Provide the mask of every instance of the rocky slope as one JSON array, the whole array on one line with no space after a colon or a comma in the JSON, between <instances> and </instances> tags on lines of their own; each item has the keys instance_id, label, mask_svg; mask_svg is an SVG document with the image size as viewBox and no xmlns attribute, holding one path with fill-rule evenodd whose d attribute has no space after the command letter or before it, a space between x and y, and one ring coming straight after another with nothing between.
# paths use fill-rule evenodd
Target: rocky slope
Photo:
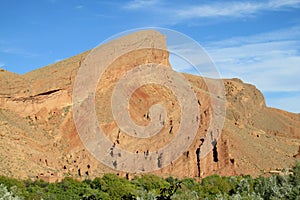
<instances>
[{"instance_id":1,"label":"rocky slope","mask_svg":"<svg viewBox=\"0 0 300 200\"><path fill-rule=\"evenodd\" d=\"M129 176L135 175L125 173L108 167L102 164L90 154L84 146L77 132L73 119L72 92L77 71L90 52L86 52L65 60L28 73L24 75L15 74L4 70L0 70L0 175L22 178L41 178L51 181L67 176L80 178L100 176L104 173L111 172ZM248 174L257 176L278 168L289 168L299 159L300 133L300 114L295 114L280 110L266 107L265 101L262 93L253 86L236 79L223 80L226 92L226 115L225 122L221 135L216 142L216 147L203 159L199 160L199 152L211 121L212 111L210 102L212 101L207 93L206 79L194 75L182 74L190 83L199 101L200 126L194 139L188 149L176 160L166 167L157 170L152 173L164 176L191 177L203 177L216 173L223 175ZM180 108L176 99L170 90L157 85L145 85L134 92L129 102L129 112L134 122L145 127L149 122L148 111L151 105L158 103L164 105L168 114L161 132L153 137L144 139L132 137L120 131L112 115L110 106L113 88L125 72L140 64L151 63L160 63L170 67L167 51L148 49L131 52L115 60L103 74L96 89L96 111L100 126L111 141L120 148L124 148L137 154L145 154L155 151L169 142L176 136L180 123ZM148 44L165 46L165 37L156 32L151 31L139 33L138 37ZM138 45L132 36L117 40L119 44L125 41L124 48L132 48ZM114 43L107 44L113 47Z\"/></svg>"}]
</instances>

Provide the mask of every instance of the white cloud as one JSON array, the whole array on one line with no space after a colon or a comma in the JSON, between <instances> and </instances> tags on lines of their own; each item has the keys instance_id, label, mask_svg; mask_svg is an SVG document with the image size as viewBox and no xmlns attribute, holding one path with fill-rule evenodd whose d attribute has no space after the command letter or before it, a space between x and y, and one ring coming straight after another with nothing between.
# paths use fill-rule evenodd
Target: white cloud
<instances>
[{"instance_id":1,"label":"white cloud","mask_svg":"<svg viewBox=\"0 0 300 200\"><path fill-rule=\"evenodd\" d=\"M150 12L164 19L161 23L165 23L166 20L170 24L174 24L188 20L194 19L205 18L238 18L251 17L256 16L257 13L268 11L278 11L296 8L300 8L300 0L270 0L266 2L262 1L236 1L220 2L212 1L209 3L195 3L192 5L184 2L170 2L162 0L132 0L126 4L121 8L134 11L143 9L147 12Z\"/></svg>"},{"instance_id":2,"label":"white cloud","mask_svg":"<svg viewBox=\"0 0 300 200\"><path fill-rule=\"evenodd\" d=\"M299 65L300 61L300 56L285 56L279 52L279 53L263 56L256 60L249 57L239 62L239 58L233 58L234 62L227 64L224 62L220 63L216 62L219 67L221 74L225 77L237 77L241 78L245 81L253 84L263 91L299 91L300 79L299 81L300 67Z\"/></svg>"},{"instance_id":3,"label":"white cloud","mask_svg":"<svg viewBox=\"0 0 300 200\"><path fill-rule=\"evenodd\" d=\"M135 0L131 1L124 6L125 9L130 9L135 10L133 9L147 8L155 6L158 6L160 1L158 0Z\"/></svg>"},{"instance_id":4,"label":"white cloud","mask_svg":"<svg viewBox=\"0 0 300 200\"><path fill-rule=\"evenodd\" d=\"M294 40L298 40L300 37L300 27L295 26L297 27L291 27L286 29L273 31L271 32L266 32L258 34L247 36L241 37L237 37L225 39L221 41L210 42L209 46L214 47L212 46L221 47L227 47L239 45L243 44L247 44L260 43L277 41Z\"/></svg>"},{"instance_id":5,"label":"white cloud","mask_svg":"<svg viewBox=\"0 0 300 200\"><path fill-rule=\"evenodd\" d=\"M173 68L177 71L190 73L194 72L193 73L203 76L215 78L220 78L220 77L211 60L204 48L201 47L198 42L187 36L183 34L179 34L175 32L171 31L167 31L166 33L167 45L168 49L171 53L170 60ZM196 68L192 67L195 66ZM198 74L197 70L199 71Z\"/></svg>"},{"instance_id":6,"label":"white cloud","mask_svg":"<svg viewBox=\"0 0 300 200\"><path fill-rule=\"evenodd\" d=\"M83 8L83 5L78 5L74 8L79 9Z\"/></svg>"},{"instance_id":7,"label":"white cloud","mask_svg":"<svg viewBox=\"0 0 300 200\"><path fill-rule=\"evenodd\" d=\"M62 61L64 59L55 59L54 62L55 63Z\"/></svg>"},{"instance_id":8,"label":"white cloud","mask_svg":"<svg viewBox=\"0 0 300 200\"><path fill-rule=\"evenodd\" d=\"M208 51L219 68L219 69L224 77L239 77L244 81L254 84L263 92L283 92L296 95L285 97L278 96L274 97L267 97L266 100L268 106L274 107L298 113L300 112L300 106L299 102L300 98L300 81L299 77L300 73L300 41L298 40L300 32L292 32L295 30L300 30L297 28L293 28L289 30L280 31L252 36L250 37L232 39L225 41L220 41L208 47ZM226 47L226 42L230 46ZM218 43L221 45L215 45Z\"/></svg>"},{"instance_id":9,"label":"white cloud","mask_svg":"<svg viewBox=\"0 0 300 200\"><path fill-rule=\"evenodd\" d=\"M205 49L216 65L223 78L240 78L244 81L255 85L263 92L278 92L295 93L300 94L300 40L299 42L300 32L300 27L294 27L288 29L254 35L247 37L241 37L231 38L220 41L203 44ZM299 112L300 108L299 99L299 95L296 97L275 97L270 99L266 99L268 105L295 112ZM206 64L200 62L202 55L198 56L195 50L194 52L195 47L191 48L185 45L181 45L182 50L177 50L177 52L188 53L192 59L198 57L195 61L199 61L196 65ZM179 62L171 57L171 63L178 62L175 70L189 72L193 72L193 67L185 65L181 67ZM283 105L288 102L288 106ZM209 67L214 68L211 64Z\"/></svg>"},{"instance_id":10,"label":"white cloud","mask_svg":"<svg viewBox=\"0 0 300 200\"><path fill-rule=\"evenodd\" d=\"M299 84L300 86L300 79L298 78L300 73L300 41L295 38L300 37L300 32L288 34L289 31L299 30L299 28L295 27L288 30L284 30L251 36L249 37L244 37L232 38L228 40L220 41L210 44L205 45L209 53L221 72L222 76L227 77L239 77L248 82L255 84L260 89L264 91L300 91ZM279 32L283 33L281 38Z\"/></svg>"},{"instance_id":11,"label":"white cloud","mask_svg":"<svg viewBox=\"0 0 300 200\"><path fill-rule=\"evenodd\" d=\"M181 8L175 9L174 11L176 14L177 18L184 19L198 18L209 17L240 17L251 16L256 13L261 11L274 10L272 11L280 10L288 8L300 7L300 0L290 0L282 1L276 0L272 0L266 3L258 2L225 2L220 2L201 5L188 6Z\"/></svg>"},{"instance_id":12,"label":"white cloud","mask_svg":"<svg viewBox=\"0 0 300 200\"><path fill-rule=\"evenodd\" d=\"M290 111L296 113L300 113L300 108L299 104L300 96L300 91L299 93L288 97L272 97L268 99L267 100L267 106L278 108L279 108Z\"/></svg>"},{"instance_id":13,"label":"white cloud","mask_svg":"<svg viewBox=\"0 0 300 200\"><path fill-rule=\"evenodd\" d=\"M0 61L0 67L6 66L5 65L5 63L1 63Z\"/></svg>"},{"instance_id":14,"label":"white cloud","mask_svg":"<svg viewBox=\"0 0 300 200\"><path fill-rule=\"evenodd\" d=\"M184 9L179 9L175 12L179 18L186 19L202 17L208 17L229 16L241 16L245 14L251 14L258 10L260 6L257 4L250 3L246 2L236 2L232 3L218 3L212 4L187 7Z\"/></svg>"},{"instance_id":15,"label":"white cloud","mask_svg":"<svg viewBox=\"0 0 300 200\"><path fill-rule=\"evenodd\" d=\"M1 53L12 54L21 55L27 57L32 57L37 55L37 54L30 52L20 48L12 47L6 46L8 47L1 47L0 50Z\"/></svg>"},{"instance_id":16,"label":"white cloud","mask_svg":"<svg viewBox=\"0 0 300 200\"><path fill-rule=\"evenodd\" d=\"M268 5L270 5L268 6L275 9L277 8L281 8L279 9L286 7L299 7L299 5L300 1L298 0L271 0L273 1L269 1Z\"/></svg>"}]
</instances>

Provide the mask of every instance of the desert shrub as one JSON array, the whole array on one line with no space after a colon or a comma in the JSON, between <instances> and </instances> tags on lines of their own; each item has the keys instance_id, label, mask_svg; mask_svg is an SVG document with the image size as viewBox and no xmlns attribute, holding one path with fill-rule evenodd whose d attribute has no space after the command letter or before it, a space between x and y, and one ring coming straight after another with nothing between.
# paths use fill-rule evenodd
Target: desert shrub
<instances>
[{"instance_id":1,"label":"desert shrub","mask_svg":"<svg viewBox=\"0 0 300 200\"><path fill-rule=\"evenodd\" d=\"M242 177L234 183L236 183L235 187L234 192L231 193L233 194L239 194L246 197L251 196L251 195L254 191L253 186L254 188L254 179L253 179L249 176L246 176Z\"/></svg>"},{"instance_id":2,"label":"desert shrub","mask_svg":"<svg viewBox=\"0 0 300 200\"><path fill-rule=\"evenodd\" d=\"M293 174L291 176L291 181L294 186L299 186L300 184L300 162L297 162L293 168Z\"/></svg>"},{"instance_id":3,"label":"desert shrub","mask_svg":"<svg viewBox=\"0 0 300 200\"><path fill-rule=\"evenodd\" d=\"M15 186L12 187L12 191L9 191L5 185L1 184L0 185L0 199L3 200L20 200L24 199L20 197L15 194L13 187L17 187Z\"/></svg>"},{"instance_id":4,"label":"desert shrub","mask_svg":"<svg viewBox=\"0 0 300 200\"><path fill-rule=\"evenodd\" d=\"M10 178L4 176L0 176L0 184L1 184L9 191L7 192L11 192L15 195L18 196L22 196L22 192L25 188L26 187L24 182L16 179Z\"/></svg>"},{"instance_id":5,"label":"desert shrub","mask_svg":"<svg viewBox=\"0 0 300 200\"><path fill-rule=\"evenodd\" d=\"M215 198L212 199L223 200L263 200L263 198L259 195L255 193L244 194L240 194L239 193L230 195L226 194L217 194Z\"/></svg>"},{"instance_id":6,"label":"desert shrub","mask_svg":"<svg viewBox=\"0 0 300 200\"><path fill-rule=\"evenodd\" d=\"M177 193L176 193L170 198L173 200L180 200L184 199L193 200L198 200L199 198L198 193L195 191L182 191Z\"/></svg>"},{"instance_id":7,"label":"desert shrub","mask_svg":"<svg viewBox=\"0 0 300 200\"><path fill-rule=\"evenodd\" d=\"M300 191L300 187L299 185L295 185L293 181L294 177L294 175L290 176L284 176L274 175L268 178L260 177L257 181L256 185L255 186L255 193L260 194L260 196L264 199L295 199L299 198Z\"/></svg>"}]
</instances>

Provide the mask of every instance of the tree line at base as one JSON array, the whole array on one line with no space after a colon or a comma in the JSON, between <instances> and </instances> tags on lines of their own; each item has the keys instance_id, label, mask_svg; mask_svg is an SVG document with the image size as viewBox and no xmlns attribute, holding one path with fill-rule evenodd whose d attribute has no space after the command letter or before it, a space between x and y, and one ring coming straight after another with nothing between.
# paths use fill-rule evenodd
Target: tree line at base
<instances>
[{"instance_id":1,"label":"tree line at base","mask_svg":"<svg viewBox=\"0 0 300 200\"><path fill-rule=\"evenodd\" d=\"M55 183L50 183L40 180L36 181L26 180L21 180L0 176L0 200L18 200L22 199L27 200L60 200L70 199L74 200L78 199L87 200L110 199L127 199L152 200L187 199L191 200L195 199L247 199L251 200L264 199L300 199L300 164L297 162L293 168L293 173L286 175L272 175L268 177L261 176L253 179L251 176L240 176L222 177L217 175L213 175L205 178L198 182L191 178L178 179L173 177L163 178L150 174L146 174L129 181L114 174L106 174L102 177L91 180L87 179L81 182L71 178L64 178L61 182Z\"/></svg>"}]
</instances>

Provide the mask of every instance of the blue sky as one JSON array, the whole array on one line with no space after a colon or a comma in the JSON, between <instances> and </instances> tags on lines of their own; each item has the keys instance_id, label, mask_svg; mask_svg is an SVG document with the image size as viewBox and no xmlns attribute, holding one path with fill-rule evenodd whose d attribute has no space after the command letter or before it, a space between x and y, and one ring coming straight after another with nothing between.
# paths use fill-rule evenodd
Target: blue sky
<instances>
[{"instance_id":1,"label":"blue sky","mask_svg":"<svg viewBox=\"0 0 300 200\"><path fill-rule=\"evenodd\" d=\"M185 1L149 0L118 1L114 0L109 1L77 0L29 0L25 1L13 0L0 0L0 67L13 72L22 74L32 70L72 56L95 47L103 41L113 35L126 30L131 29L151 26L169 28L183 33L194 39L204 48L215 63L220 73L223 78L237 77L246 82L254 84L264 93L268 106L276 107L300 114L300 0L239 1L195 1L189 0ZM189 69L183 68L178 71L189 71Z\"/></svg>"}]
</instances>

